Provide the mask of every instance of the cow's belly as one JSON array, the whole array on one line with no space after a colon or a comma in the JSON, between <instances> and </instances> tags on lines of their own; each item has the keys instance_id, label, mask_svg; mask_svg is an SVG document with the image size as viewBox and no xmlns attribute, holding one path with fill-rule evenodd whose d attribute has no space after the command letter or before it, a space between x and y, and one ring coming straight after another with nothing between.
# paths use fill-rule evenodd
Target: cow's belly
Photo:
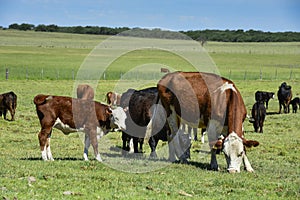
<instances>
[{"instance_id":1,"label":"cow's belly","mask_svg":"<svg viewBox=\"0 0 300 200\"><path fill-rule=\"evenodd\" d=\"M84 127L83 127L76 129L71 127L67 124L65 124L58 118L57 117L55 124L54 123L53 127L60 130L65 134L67 135L71 133L78 132L84 132ZM101 129L103 128L97 127L97 135L98 139L100 138L108 132L105 128L105 130Z\"/></svg>"}]
</instances>

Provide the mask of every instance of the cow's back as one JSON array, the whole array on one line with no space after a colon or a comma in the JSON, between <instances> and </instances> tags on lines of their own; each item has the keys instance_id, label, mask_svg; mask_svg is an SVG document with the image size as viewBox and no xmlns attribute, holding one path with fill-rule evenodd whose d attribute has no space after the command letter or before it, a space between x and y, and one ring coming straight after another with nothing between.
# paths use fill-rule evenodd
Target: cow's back
<instances>
[{"instance_id":1,"label":"cow's back","mask_svg":"<svg viewBox=\"0 0 300 200\"><path fill-rule=\"evenodd\" d=\"M242 123L246 116L246 109L242 97L232 81L222 78L215 74L194 72L175 72L165 75L158 83L158 87L159 95L166 110L168 117L171 113L170 106L174 106L176 113L184 120L196 124L203 123L205 128L208 124L209 120L213 119L225 124L229 123L233 124L232 128L240 135L242 134ZM239 112L229 113L226 109L239 110ZM238 118L239 122L235 123L234 118Z\"/></svg>"}]
</instances>

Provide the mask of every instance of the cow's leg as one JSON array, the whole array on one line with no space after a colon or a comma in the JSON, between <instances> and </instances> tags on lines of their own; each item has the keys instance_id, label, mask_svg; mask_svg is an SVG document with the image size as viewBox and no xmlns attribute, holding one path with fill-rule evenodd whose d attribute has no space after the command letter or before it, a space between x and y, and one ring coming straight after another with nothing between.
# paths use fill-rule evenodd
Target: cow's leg
<instances>
[{"instance_id":1,"label":"cow's leg","mask_svg":"<svg viewBox=\"0 0 300 200\"><path fill-rule=\"evenodd\" d=\"M88 158L88 152L90 145L90 140L88 134L85 134L85 140L84 144L85 142L84 151L83 157L85 161L86 161L90 160Z\"/></svg>"},{"instance_id":2,"label":"cow's leg","mask_svg":"<svg viewBox=\"0 0 300 200\"><path fill-rule=\"evenodd\" d=\"M50 147L50 141L51 133L52 129L50 128L42 128L38 135L40 146L41 153L42 155L42 159L45 161L49 160L53 160L53 159ZM51 157L48 157L49 156Z\"/></svg>"},{"instance_id":3,"label":"cow's leg","mask_svg":"<svg viewBox=\"0 0 300 200\"><path fill-rule=\"evenodd\" d=\"M3 111L3 115L5 120L7 120L6 115L7 115L7 111L6 107Z\"/></svg>"},{"instance_id":4,"label":"cow's leg","mask_svg":"<svg viewBox=\"0 0 300 200\"><path fill-rule=\"evenodd\" d=\"M175 156L176 147L180 147L178 137L176 137L176 133L178 132L178 128L176 112L175 111L174 106L170 106L171 112L170 116L167 119L169 126L170 130L170 134L168 137L169 155L169 160L172 162L176 161L176 154Z\"/></svg>"},{"instance_id":5,"label":"cow's leg","mask_svg":"<svg viewBox=\"0 0 300 200\"><path fill-rule=\"evenodd\" d=\"M97 136L96 127L94 128L87 128L86 126L86 133L88 134L90 142L92 146L94 151L95 159L99 161L99 162L103 162L102 161L100 154L98 150L98 145Z\"/></svg>"},{"instance_id":6,"label":"cow's leg","mask_svg":"<svg viewBox=\"0 0 300 200\"><path fill-rule=\"evenodd\" d=\"M139 141L138 142L139 138L135 137L133 137L133 143L134 149L134 153L139 153L138 149L138 145Z\"/></svg>"},{"instance_id":7,"label":"cow's leg","mask_svg":"<svg viewBox=\"0 0 300 200\"><path fill-rule=\"evenodd\" d=\"M204 138L206 130L207 129L203 128L201 130L201 141L204 145L205 141L205 138Z\"/></svg>"},{"instance_id":8,"label":"cow's leg","mask_svg":"<svg viewBox=\"0 0 300 200\"><path fill-rule=\"evenodd\" d=\"M150 158L157 158L156 149L158 141L152 136L150 137L148 142L151 149Z\"/></svg>"},{"instance_id":9,"label":"cow's leg","mask_svg":"<svg viewBox=\"0 0 300 200\"><path fill-rule=\"evenodd\" d=\"M243 160L244 166L246 171L250 172L254 172L254 170L251 165L246 155L246 153L244 153Z\"/></svg>"},{"instance_id":10,"label":"cow's leg","mask_svg":"<svg viewBox=\"0 0 300 200\"><path fill-rule=\"evenodd\" d=\"M217 152L217 149L215 148L214 147L216 141L218 140L219 134L217 130L218 125L219 127L219 122L218 122L214 120L210 120L207 131L208 133L208 139L211 151L211 159L210 166L211 170L213 170L218 171L219 169L216 156Z\"/></svg>"},{"instance_id":11,"label":"cow's leg","mask_svg":"<svg viewBox=\"0 0 300 200\"><path fill-rule=\"evenodd\" d=\"M279 115L281 113L282 105L279 101Z\"/></svg>"},{"instance_id":12,"label":"cow's leg","mask_svg":"<svg viewBox=\"0 0 300 200\"><path fill-rule=\"evenodd\" d=\"M270 100L267 100L266 103L266 109L268 109L268 101Z\"/></svg>"}]
</instances>

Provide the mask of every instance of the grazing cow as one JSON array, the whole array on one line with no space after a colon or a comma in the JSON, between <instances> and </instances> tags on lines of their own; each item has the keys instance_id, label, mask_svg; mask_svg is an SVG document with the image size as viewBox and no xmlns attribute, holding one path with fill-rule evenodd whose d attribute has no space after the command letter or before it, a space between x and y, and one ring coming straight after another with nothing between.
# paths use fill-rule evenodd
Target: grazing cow
<instances>
[{"instance_id":1,"label":"grazing cow","mask_svg":"<svg viewBox=\"0 0 300 200\"><path fill-rule=\"evenodd\" d=\"M5 93L0 95L0 118L3 114L5 120L7 120L6 115L7 115L7 111L9 111L11 115L11 121L13 121L16 119L14 118L17 104L17 96L14 92L10 91L12 92Z\"/></svg>"},{"instance_id":2,"label":"grazing cow","mask_svg":"<svg viewBox=\"0 0 300 200\"><path fill-rule=\"evenodd\" d=\"M263 133L263 125L266 115L266 109L263 102L257 102L253 105L252 110L252 117L253 121L249 121L253 123L254 131L257 132L258 132L258 128L260 133Z\"/></svg>"},{"instance_id":3,"label":"grazing cow","mask_svg":"<svg viewBox=\"0 0 300 200\"><path fill-rule=\"evenodd\" d=\"M93 88L89 85L85 84L80 84L82 85L78 85L77 90L77 98L88 100L93 100L94 98L94 92Z\"/></svg>"},{"instance_id":4,"label":"grazing cow","mask_svg":"<svg viewBox=\"0 0 300 200\"><path fill-rule=\"evenodd\" d=\"M284 113L289 113L290 111L289 106L290 102L292 99L292 92L291 88L293 88L285 83L287 82L283 82L279 87L279 89L277 93L278 98L279 102L279 114L281 113L282 105L284 109Z\"/></svg>"},{"instance_id":5,"label":"grazing cow","mask_svg":"<svg viewBox=\"0 0 300 200\"><path fill-rule=\"evenodd\" d=\"M122 129L126 129L125 123L126 115L123 109L119 107L115 109L111 110L109 106L100 103L95 101L78 99L61 96L43 95L41 94L34 97L34 103L36 106L36 111L40 122L41 128L38 136L43 160L54 160L50 148L50 139L53 127L61 130L64 134L68 134L72 132L83 131L85 135L84 160L88 160L88 150L91 143L93 147L95 156L98 161L102 161L98 149L97 133L106 134L108 130L116 126Z\"/></svg>"},{"instance_id":6,"label":"grazing cow","mask_svg":"<svg viewBox=\"0 0 300 200\"><path fill-rule=\"evenodd\" d=\"M216 157L217 150L223 150L227 163L227 170L231 173L240 171L240 166L243 161L246 171L252 172L253 170L245 152L245 146L250 147L260 145L257 141L246 140L244 137L243 126L243 122L246 116L246 109L242 97L240 93L232 81L222 78L215 74L194 72L174 72L166 75L158 82L157 86L161 102L166 111L167 119L171 132L169 139L170 160L176 160L175 154L178 158L183 154L185 150L181 148L178 139L182 132L180 128L180 121L192 127L207 128L209 142L211 149L211 161L210 165L212 170L218 170L218 165ZM220 137L221 132L225 134L224 138Z\"/></svg>"},{"instance_id":7,"label":"grazing cow","mask_svg":"<svg viewBox=\"0 0 300 200\"><path fill-rule=\"evenodd\" d=\"M255 101L258 102L266 102L266 109L268 109L268 103L270 99L274 99L275 95L275 93L273 92L257 91L255 93Z\"/></svg>"},{"instance_id":8,"label":"grazing cow","mask_svg":"<svg viewBox=\"0 0 300 200\"><path fill-rule=\"evenodd\" d=\"M106 95L106 99L108 104L112 106L116 106L120 105L121 98L121 94L120 94L113 92L108 92Z\"/></svg>"},{"instance_id":9,"label":"grazing cow","mask_svg":"<svg viewBox=\"0 0 300 200\"><path fill-rule=\"evenodd\" d=\"M295 97L290 103L292 105L293 113L297 113L298 105L300 110L300 98L299 97Z\"/></svg>"}]
</instances>

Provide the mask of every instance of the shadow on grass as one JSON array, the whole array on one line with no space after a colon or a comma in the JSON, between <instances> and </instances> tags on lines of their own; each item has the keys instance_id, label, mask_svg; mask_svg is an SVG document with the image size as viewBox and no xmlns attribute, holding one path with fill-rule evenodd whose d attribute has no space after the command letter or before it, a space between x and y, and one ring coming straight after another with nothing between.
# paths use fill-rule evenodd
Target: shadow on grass
<instances>
[{"instance_id":1,"label":"shadow on grass","mask_svg":"<svg viewBox=\"0 0 300 200\"><path fill-rule=\"evenodd\" d=\"M83 158L67 157L61 158L57 157L59 158L54 158L54 160L67 161L83 161ZM26 158L20 158L20 160L36 161L41 160L39 161L43 161L41 157L30 157Z\"/></svg>"}]
</instances>

